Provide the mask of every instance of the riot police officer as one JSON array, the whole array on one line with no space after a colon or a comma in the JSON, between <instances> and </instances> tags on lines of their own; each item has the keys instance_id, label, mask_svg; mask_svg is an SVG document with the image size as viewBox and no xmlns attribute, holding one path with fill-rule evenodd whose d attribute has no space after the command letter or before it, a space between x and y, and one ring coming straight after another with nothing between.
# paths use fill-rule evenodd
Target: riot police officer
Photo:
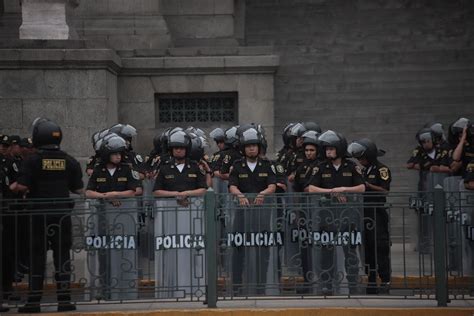
<instances>
[{"instance_id":1,"label":"riot police officer","mask_svg":"<svg viewBox=\"0 0 474 316\"><path fill-rule=\"evenodd\" d=\"M464 185L466 189L470 190L474 190L474 160L472 160L471 163L469 163L466 169L466 174L464 178Z\"/></svg>"},{"instance_id":2,"label":"riot police officer","mask_svg":"<svg viewBox=\"0 0 474 316\"><path fill-rule=\"evenodd\" d=\"M303 134L308 131L315 131L318 135L321 133L321 129L317 123L313 122L296 123L292 128L290 134L292 138L292 143L294 144L295 152L292 158L289 163L289 169L288 171L289 175L289 179L292 183L294 180L294 173L305 161L306 156L304 147L303 142L304 139Z\"/></svg>"},{"instance_id":3,"label":"riot police officer","mask_svg":"<svg viewBox=\"0 0 474 316\"><path fill-rule=\"evenodd\" d=\"M474 159L474 137L472 124L469 119L464 118L460 118L450 126L450 133L452 141L455 142L454 149L452 153L452 159L451 168L454 173L458 175L465 177L468 164Z\"/></svg>"},{"instance_id":4,"label":"riot police officer","mask_svg":"<svg viewBox=\"0 0 474 316\"><path fill-rule=\"evenodd\" d=\"M83 194L82 174L80 164L72 157L59 149L62 138L61 128L55 123L46 119L40 119L34 121L32 136L33 145L39 150L22 163L17 184L17 189L23 192L29 191L29 197L33 199L42 199L40 203L31 202L32 213L31 224L31 249L29 293L27 304L17 310L22 313L33 313L40 312L40 302L42 294L48 244L53 251L58 301L58 311L66 311L75 310L75 305L71 304L70 289L70 251L72 243L70 214L74 203L69 199L69 192Z\"/></svg>"},{"instance_id":5,"label":"riot police officer","mask_svg":"<svg viewBox=\"0 0 474 316\"><path fill-rule=\"evenodd\" d=\"M369 139L365 138L353 142L349 145L348 150L349 155L357 159L364 168L363 173L366 189L364 196L365 251L365 261L368 278L367 294L387 294L391 278L390 255L389 216L384 205L386 201L386 195L390 189L391 175L390 169L385 165L379 161L377 157L385 155L385 152L377 149L376 144ZM377 273L382 281L380 289L377 289Z\"/></svg>"},{"instance_id":6,"label":"riot police officer","mask_svg":"<svg viewBox=\"0 0 474 316\"><path fill-rule=\"evenodd\" d=\"M291 179L293 179L293 187L295 192L303 192L307 185L308 181L309 181L313 171L313 168L317 166L321 161L319 158L319 153L318 149L319 143L318 139L319 133L315 131L306 131L302 136L302 147L304 151L305 157L303 162L290 176Z\"/></svg>"},{"instance_id":7,"label":"riot police officer","mask_svg":"<svg viewBox=\"0 0 474 316\"><path fill-rule=\"evenodd\" d=\"M254 128L252 127L243 131L239 140L240 148L244 157L235 161L232 166L229 178L229 192L235 195L241 208L236 210L233 221L233 230L237 232L250 228L252 232L269 230L270 222L270 217L262 210L254 210L245 208L251 205L262 205L266 196L274 193L276 188L276 181L275 170L270 161L264 158L258 157L262 147L262 135ZM267 265L269 250L267 247L260 249L255 258L250 258L246 256L244 247L240 247L233 250L232 260L233 264L233 278L234 290L237 290L242 285L243 273L247 274L251 270L256 269L256 280L247 280L247 283L256 283L259 287L264 286L266 282ZM261 263L258 267L250 266L250 260L256 260ZM257 291L261 294L261 288ZM249 193L255 195L250 197Z\"/></svg>"},{"instance_id":8,"label":"riot police officer","mask_svg":"<svg viewBox=\"0 0 474 316\"><path fill-rule=\"evenodd\" d=\"M101 198L109 200L115 207L121 204L117 199L128 197L133 197L138 184L139 179L128 164L122 162L122 156L125 152L127 148L126 140L117 135L104 139L100 150L101 158L101 163L95 167L87 185L86 197L91 198Z\"/></svg>"},{"instance_id":9,"label":"riot police officer","mask_svg":"<svg viewBox=\"0 0 474 316\"><path fill-rule=\"evenodd\" d=\"M242 157L241 153L239 149L239 137L237 133L238 128L239 127L235 126L230 128L225 131L225 143L228 148L225 152L222 153L222 163L220 163L221 167L217 176L224 180L228 180L229 176L230 170L234 162Z\"/></svg>"},{"instance_id":10,"label":"riot police officer","mask_svg":"<svg viewBox=\"0 0 474 316\"><path fill-rule=\"evenodd\" d=\"M321 147L325 153L326 161L321 163L315 168L313 168L311 177L305 190L312 193L320 193L327 194L334 203L346 204L350 199L355 197L347 196L346 193L364 193L365 187L360 168L353 162L346 159L347 151L347 143L345 139L342 135L329 129L318 137ZM336 230L342 231L347 230L353 231L358 229L360 219L357 211L344 212L339 206L333 209L323 210L319 217L321 220L321 230L330 232ZM322 294L333 295L333 283L336 282L336 266L334 260L334 246L330 244L321 247L321 271L320 275L321 283ZM346 243L343 248L345 258L344 262L350 291L352 292L356 290L358 275L358 267L359 259L353 245ZM330 218L335 218L341 222L341 227L334 227L334 222L331 222ZM324 212L330 212L326 215Z\"/></svg>"},{"instance_id":11,"label":"riot police officer","mask_svg":"<svg viewBox=\"0 0 474 316\"><path fill-rule=\"evenodd\" d=\"M161 164L154 188L154 195L160 197L176 197L179 203L185 205L188 203L187 198L193 196L201 196L205 194L207 188L206 179L206 171L201 169L196 161L189 159L191 147L191 140L188 134L181 130L179 130L169 135L167 147L170 151L171 159L165 164Z\"/></svg>"},{"instance_id":12,"label":"riot police officer","mask_svg":"<svg viewBox=\"0 0 474 316\"><path fill-rule=\"evenodd\" d=\"M215 128L217 129L212 130L209 135L215 142L218 149L218 151L217 151L211 155L210 162L210 166L213 172L219 172L220 166L217 164L222 161L221 156L223 152L223 151L227 149L225 142L225 134L224 130L220 128Z\"/></svg>"}]
</instances>

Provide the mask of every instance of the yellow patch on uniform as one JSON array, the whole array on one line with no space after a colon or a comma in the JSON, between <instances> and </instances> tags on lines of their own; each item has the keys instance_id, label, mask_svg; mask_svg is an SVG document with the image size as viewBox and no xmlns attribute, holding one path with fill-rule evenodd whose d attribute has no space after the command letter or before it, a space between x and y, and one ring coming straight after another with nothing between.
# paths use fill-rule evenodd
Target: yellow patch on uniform
<instances>
[{"instance_id":1,"label":"yellow patch on uniform","mask_svg":"<svg viewBox=\"0 0 474 316\"><path fill-rule=\"evenodd\" d=\"M295 160L299 163L302 163L303 161L303 159L299 158Z\"/></svg>"},{"instance_id":2,"label":"yellow patch on uniform","mask_svg":"<svg viewBox=\"0 0 474 316\"><path fill-rule=\"evenodd\" d=\"M97 177L96 182L101 182L102 183L107 181L106 178L98 178Z\"/></svg>"},{"instance_id":3,"label":"yellow patch on uniform","mask_svg":"<svg viewBox=\"0 0 474 316\"><path fill-rule=\"evenodd\" d=\"M192 173L188 174L188 177L195 178L197 178L197 174L190 174Z\"/></svg>"},{"instance_id":4,"label":"yellow patch on uniform","mask_svg":"<svg viewBox=\"0 0 474 316\"><path fill-rule=\"evenodd\" d=\"M212 161L218 161L219 157L220 159L220 154L217 154L213 156Z\"/></svg>"},{"instance_id":5,"label":"yellow patch on uniform","mask_svg":"<svg viewBox=\"0 0 474 316\"><path fill-rule=\"evenodd\" d=\"M382 168L380 168L379 171L381 179L385 181L389 179L389 173L388 168L384 167Z\"/></svg>"},{"instance_id":6,"label":"yellow patch on uniform","mask_svg":"<svg viewBox=\"0 0 474 316\"><path fill-rule=\"evenodd\" d=\"M239 174L239 178L248 178L248 174Z\"/></svg>"},{"instance_id":7,"label":"yellow patch on uniform","mask_svg":"<svg viewBox=\"0 0 474 316\"><path fill-rule=\"evenodd\" d=\"M116 180L119 182L125 182L129 180L125 177L120 177Z\"/></svg>"},{"instance_id":8,"label":"yellow patch on uniform","mask_svg":"<svg viewBox=\"0 0 474 316\"><path fill-rule=\"evenodd\" d=\"M66 161L63 159L42 159L42 170L53 171L62 171L66 170Z\"/></svg>"},{"instance_id":9,"label":"yellow patch on uniform","mask_svg":"<svg viewBox=\"0 0 474 316\"><path fill-rule=\"evenodd\" d=\"M322 174L322 178L330 178L332 175L333 174L327 173L326 174Z\"/></svg>"},{"instance_id":10,"label":"yellow patch on uniform","mask_svg":"<svg viewBox=\"0 0 474 316\"><path fill-rule=\"evenodd\" d=\"M275 174L276 174L276 170L274 165L272 163L271 168L272 172Z\"/></svg>"},{"instance_id":11,"label":"yellow patch on uniform","mask_svg":"<svg viewBox=\"0 0 474 316\"><path fill-rule=\"evenodd\" d=\"M465 152L465 156L470 157L474 157L474 153Z\"/></svg>"},{"instance_id":12,"label":"yellow patch on uniform","mask_svg":"<svg viewBox=\"0 0 474 316\"><path fill-rule=\"evenodd\" d=\"M227 164L227 162L228 164L231 158L229 155L226 155L224 158L223 163Z\"/></svg>"},{"instance_id":13,"label":"yellow patch on uniform","mask_svg":"<svg viewBox=\"0 0 474 316\"><path fill-rule=\"evenodd\" d=\"M261 177L268 177L268 173L259 173L258 176Z\"/></svg>"},{"instance_id":14,"label":"yellow patch on uniform","mask_svg":"<svg viewBox=\"0 0 474 316\"><path fill-rule=\"evenodd\" d=\"M360 166L358 164L357 166L356 164L355 169L359 175L362 175L362 170Z\"/></svg>"},{"instance_id":15,"label":"yellow patch on uniform","mask_svg":"<svg viewBox=\"0 0 474 316\"><path fill-rule=\"evenodd\" d=\"M343 175L344 177L348 177L352 176L352 173L348 172L344 172Z\"/></svg>"},{"instance_id":16,"label":"yellow patch on uniform","mask_svg":"<svg viewBox=\"0 0 474 316\"><path fill-rule=\"evenodd\" d=\"M417 156L419 151L417 150L419 149L417 149L413 150L413 154L412 152L413 157L416 157Z\"/></svg>"},{"instance_id":17,"label":"yellow patch on uniform","mask_svg":"<svg viewBox=\"0 0 474 316\"><path fill-rule=\"evenodd\" d=\"M174 179L174 175L165 175L165 179Z\"/></svg>"},{"instance_id":18,"label":"yellow patch on uniform","mask_svg":"<svg viewBox=\"0 0 474 316\"><path fill-rule=\"evenodd\" d=\"M368 178L375 178L375 175L369 175Z\"/></svg>"}]
</instances>

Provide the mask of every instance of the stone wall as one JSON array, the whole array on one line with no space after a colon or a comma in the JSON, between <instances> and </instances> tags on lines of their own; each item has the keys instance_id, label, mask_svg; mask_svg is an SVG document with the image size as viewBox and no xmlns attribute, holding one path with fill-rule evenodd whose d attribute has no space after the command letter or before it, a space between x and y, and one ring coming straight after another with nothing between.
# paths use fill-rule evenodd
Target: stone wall
<instances>
[{"instance_id":1,"label":"stone wall","mask_svg":"<svg viewBox=\"0 0 474 316\"><path fill-rule=\"evenodd\" d=\"M425 122L437 120L447 124L460 116L474 117L474 1L443 1L361 0L357 1L325 0L248 0L246 6L246 41L248 45L273 45L280 56L280 66L275 79L275 139L280 140L279 132L287 122L311 119L320 123L323 129L335 129L345 134L348 140L370 135L388 153L383 160L393 169L393 190L412 190L416 188L416 172L406 171L404 165L416 143L414 137L416 132Z\"/></svg>"},{"instance_id":2,"label":"stone wall","mask_svg":"<svg viewBox=\"0 0 474 316\"><path fill-rule=\"evenodd\" d=\"M23 137L31 135L29 128L32 121L39 116L50 118L60 124L63 130L63 149L81 160L85 159L91 152L91 145L90 141L92 133L117 122L118 118L117 101L117 78L113 66L120 62L112 51L106 50L48 50L5 50L0 50L0 110L2 114L0 120L0 133L18 134Z\"/></svg>"}]
</instances>

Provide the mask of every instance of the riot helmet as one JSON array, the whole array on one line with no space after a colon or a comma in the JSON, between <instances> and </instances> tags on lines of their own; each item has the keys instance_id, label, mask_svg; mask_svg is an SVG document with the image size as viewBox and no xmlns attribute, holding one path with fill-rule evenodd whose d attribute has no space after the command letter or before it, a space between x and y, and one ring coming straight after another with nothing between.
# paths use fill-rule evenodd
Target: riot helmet
<instances>
[{"instance_id":1,"label":"riot helmet","mask_svg":"<svg viewBox=\"0 0 474 316\"><path fill-rule=\"evenodd\" d=\"M377 157L383 156L386 152L378 149L375 143L371 140L367 138L364 138L359 140L353 141L348 147L348 154L352 157L358 159L367 159L371 163L377 162Z\"/></svg>"},{"instance_id":2,"label":"riot helmet","mask_svg":"<svg viewBox=\"0 0 474 316\"><path fill-rule=\"evenodd\" d=\"M223 129L221 128L215 128L215 129L211 131L209 135L216 143L220 142L224 142L225 140L225 133Z\"/></svg>"},{"instance_id":3,"label":"riot helmet","mask_svg":"<svg viewBox=\"0 0 474 316\"><path fill-rule=\"evenodd\" d=\"M332 147L336 148L336 158L343 158L346 156L347 152L347 142L343 135L334 131L330 130L329 130L319 135L318 140L320 143L322 148Z\"/></svg>"},{"instance_id":4,"label":"riot helmet","mask_svg":"<svg viewBox=\"0 0 474 316\"><path fill-rule=\"evenodd\" d=\"M225 144L231 147L235 147L238 145L239 141L237 134L237 126L232 126L234 127L228 128L225 132Z\"/></svg>"},{"instance_id":5,"label":"riot helmet","mask_svg":"<svg viewBox=\"0 0 474 316\"><path fill-rule=\"evenodd\" d=\"M33 144L36 148L47 149L59 149L62 138L62 132L60 126L54 122L46 119L40 119L34 123L33 126L32 138Z\"/></svg>"},{"instance_id":6,"label":"riot helmet","mask_svg":"<svg viewBox=\"0 0 474 316\"><path fill-rule=\"evenodd\" d=\"M304 127L306 131L314 131L318 133L319 134L321 134L322 131L319 125L319 124L309 121L311 122L305 122L302 124Z\"/></svg>"},{"instance_id":7,"label":"riot helmet","mask_svg":"<svg viewBox=\"0 0 474 316\"><path fill-rule=\"evenodd\" d=\"M289 147L291 142L291 134L290 136L291 128L297 123L290 123L286 125L283 131L282 136L283 143L285 147Z\"/></svg>"}]
</instances>

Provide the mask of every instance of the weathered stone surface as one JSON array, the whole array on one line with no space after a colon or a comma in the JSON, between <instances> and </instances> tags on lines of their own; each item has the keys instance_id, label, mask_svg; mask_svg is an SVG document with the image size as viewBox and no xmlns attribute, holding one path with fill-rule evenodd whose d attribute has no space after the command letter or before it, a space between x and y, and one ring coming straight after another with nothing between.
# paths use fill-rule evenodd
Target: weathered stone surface
<instances>
[{"instance_id":1,"label":"weathered stone surface","mask_svg":"<svg viewBox=\"0 0 474 316\"><path fill-rule=\"evenodd\" d=\"M107 127L104 118L106 117L107 99L69 99L65 106L66 108L66 112L65 127L78 127L94 129L96 130Z\"/></svg>"},{"instance_id":2,"label":"weathered stone surface","mask_svg":"<svg viewBox=\"0 0 474 316\"><path fill-rule=\"evenodd\" d=\"M153 102L149 102L145 103L141 102L121 102L119 105L119 121L128 123L141 129L150 128L155 128L155 103L153 99ZM140 143L144 140L140 139Z\"/></svg>"},{"instance_id":3,"label":"weathered stone surface","mask_svg":"<svg viewBox=\"0 0 474 316\"><path fill-rule=\"evenodd\" d=\"M51 0L47 1L37 0L22 0L22 24L20 28L20 39L39 39L43 40L54 39L65 40L73 37L67 22L67 10L68 0Z\"/></svg>"},{"instance_id":4,"label":"weathered stone surface","mask_svg":"<svg viewBox=\"0 0 474 316\"><path fill-rule=\"evenodd\" d=\"M22 127L23 123L22 119L23 115L22 101L19 99L0 99L0 126L2 129Z\"/></svg>"},{"instance_id":5,"label":"weathered stone surface","mask_svg":"<svg viewBox=\"0 0 474 316\"><path fill-rule=\"evenodd\" d=\"M118 91L118 95L120 102L150 102L154 101L154 89L150 78L146 77L118 77L118 84L119 86Z\"/></svg>"}]
</instances>

